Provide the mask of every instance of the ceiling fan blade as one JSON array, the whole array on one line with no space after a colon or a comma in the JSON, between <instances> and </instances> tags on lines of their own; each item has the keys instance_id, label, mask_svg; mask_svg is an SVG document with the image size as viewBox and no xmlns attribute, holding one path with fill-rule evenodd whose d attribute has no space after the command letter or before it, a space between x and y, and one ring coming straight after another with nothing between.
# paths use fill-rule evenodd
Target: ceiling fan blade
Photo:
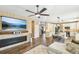
<instances>
[{"instance_id":1,"label":"ceiling fan blade","mask_svg":"<svg viewBox=\"0 0 79 59\"><path fill-rule=\"evenodd\" d=\"M41 14L39 15L45 16L49 16L49 14Z\"/></svg>"},{"instance_id":2,"label":"ceiling fan blade","mask_svg":"<svg viewBox=\"0 0 79 59\"><path fill-rule=\"evenodd\" d=\"M34 15L30 15L27 17L36 16Z\"/></svg>"},{"instance_id":3,"label":"ceiling fan blade","mask_svg":"<svg viewBox=\"0 0 79 59\"><path fill-rule=\"evenodd\" d=\"M25 11L33 13L36 13L31 11L29 11L31 10L25 10Z\"/></svg>"},{"instance_id":4,"label":"ceiling fan blade","mask_svg":"<svg viewBox=\"0 0 79 59\"><path fill-rule=\"evenodd\" d=\"M46 10L48 9L44 8L38 13L41 13L45 11Z\"/></svg>"}]
</instances>

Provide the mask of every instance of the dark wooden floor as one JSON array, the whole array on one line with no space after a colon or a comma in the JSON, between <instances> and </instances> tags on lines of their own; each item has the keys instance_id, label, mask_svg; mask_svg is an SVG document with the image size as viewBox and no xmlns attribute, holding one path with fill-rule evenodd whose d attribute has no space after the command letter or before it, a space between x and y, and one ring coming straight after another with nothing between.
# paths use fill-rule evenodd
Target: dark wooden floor
<instances>
[{"instance_id":1,"label":"dark wooden floor","mask_svg":"<svg viewBox=\"0 0 79 59\"><path fill-rule=\"evenodd\" d=\"M31 49L41 44L42 45L48 46L53 43L53 38L49 37L50 38L46 37L48 38L42 37L38 37L40 38L34 39L35 42L34 43L30 43L29 47L27 48L26 52Z\"/></svg>"}]
</instances>

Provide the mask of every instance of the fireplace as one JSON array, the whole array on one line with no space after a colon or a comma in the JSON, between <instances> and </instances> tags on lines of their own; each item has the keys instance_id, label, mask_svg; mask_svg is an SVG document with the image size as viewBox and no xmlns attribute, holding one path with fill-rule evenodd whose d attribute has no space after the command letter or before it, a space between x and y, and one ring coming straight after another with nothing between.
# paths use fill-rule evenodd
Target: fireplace
<instances>
[{"instance_id":1,"label":"fireplace","mask_svg":"<svg viewBox=\"0 0 79 59\"><path fill-rule=\"evenodd\" d=\"M27 36L21 36L23 37L18 37L5 39L0 40L0 48L3 47L4 47L14 44L21 43L19 42L27 41Z\"/></svg>"}]
</instances>

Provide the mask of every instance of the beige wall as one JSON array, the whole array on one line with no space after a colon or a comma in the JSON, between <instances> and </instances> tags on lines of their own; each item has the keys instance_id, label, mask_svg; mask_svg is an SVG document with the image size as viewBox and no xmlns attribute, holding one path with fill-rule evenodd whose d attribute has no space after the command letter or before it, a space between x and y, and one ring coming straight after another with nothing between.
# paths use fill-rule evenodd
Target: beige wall
<instances>
[{"instance_id":1,"label":"beige wall","mask_svg":"<svg viewBox=\"0 0 79 59\"><path fill-rule=\"evenodd\" d=\"M51 37L54 33L54 25L50 23L47 23L46 26L46 37Z\"/></svg>"},{"instance_id":2,"label":"beige wall","mask_svg":"<svg viewBox=\"0 0 79 59\"><path fill-rule=\"evenodd\" d=\"M35 31L34 36L34 38L38 38L39 36L39 21L37 20L35 20L35 28L34 33Z\"/></svg>"},{"instance_id":3,"label":"beige wall","mask_svg":"<svg viewBox=\"0 0 79 59\"><path fill-rule=\"evenodd\" d=\"M46 26L46 32L52 32L53 28L52 29L53 25L49 23L47 23Z\"/></svg>"},{"instance_id":4,"label":"beige wall","mask_svg":"<svg viewBox=\"0 0 79 59\"><path fill-rule=\"evenodd\" d=\"M0 32L2 29L1 20L1 16L0 19Z\"/></svg>"}]
</instances>

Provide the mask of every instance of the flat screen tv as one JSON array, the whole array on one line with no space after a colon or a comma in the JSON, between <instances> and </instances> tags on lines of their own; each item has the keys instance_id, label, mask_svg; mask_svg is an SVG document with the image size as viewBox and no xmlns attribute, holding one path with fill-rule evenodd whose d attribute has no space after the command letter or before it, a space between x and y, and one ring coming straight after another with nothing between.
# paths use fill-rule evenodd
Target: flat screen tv
<instances>
[{"instance_id":1,"label":"flat screen tv","mask_svg":"<svg viewBox=\"0 0 79 59\"><path fill-rule=\"evenodd\" d=\"M27 25L27 21L25 20L12 18L8 17L2 16L2 31L15 31L22 30L26 30Z\"/></svg>"}]
</instances>

